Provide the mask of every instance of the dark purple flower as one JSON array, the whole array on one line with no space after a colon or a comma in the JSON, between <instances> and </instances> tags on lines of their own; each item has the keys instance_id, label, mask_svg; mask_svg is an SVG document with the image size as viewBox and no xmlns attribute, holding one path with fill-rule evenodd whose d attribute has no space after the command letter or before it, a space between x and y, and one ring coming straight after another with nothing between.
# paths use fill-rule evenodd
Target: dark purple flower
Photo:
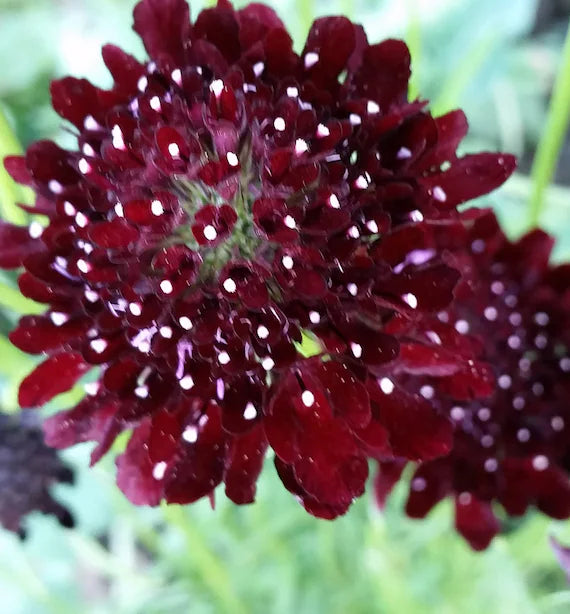
<instances>
[{"instance_id":1,"label":"dark purple flower","mask_svg":"<svg viewBox=\"0 0 570 614\"><path fill-rule=\"evenodd\" d=\"M51 496L50 489L56 483L73 483L73 472L59 457L56 451L46 446L43 441L42 431L28 415L14 416L0 414L0 522L4 528L25 538L23 522L29 513L36 511L55 516L64 527L72 527L74 522L70 511Z\"/></svg>"},{"instance_id":2,"label":"dark purple flower","mask_svg":"<svg viewBox=\"0 0 570 614\"><path fill-rule=\"evenodd\" d=\"M472 399L475 379L461 372L436 379L407 374L404 379L406 389L423 395L455 423L454 448L448 456L421 464L412 479L406 510L411 517L422 517L440 500L448 496L455 497L456 527L475 550L484 549L501 528L490 504L498 501L509 515L521 516L531 504L552 518L570 518L570 404L570 266L548 264L553 240L540 230L532 231L514 243L507 241L492 212L473 210L465 213L462 223L436 227L437 244L450 250L450 258L464 275L452 306L440 312L431 324L425 318L416 334L439 335L441 326L453 325L457 333L456 354L466 358L471 355L474 369L478 356L492 365L496 389L489 388L488 398ZM377 480L377 492L382 500L398 478L404 462L383 465ZM484 376L476 393L482 398L487 380Z\"/></svg>"},{"instance_id":3,"label":"dark purple flower","mask_svg":"<svg viewBox=\"0 0 570 614\"><path fill-rule=\"evenodd\" d=\"M125 452L118 460L118 483L134 503L190 502L209 494L223 481L228 496L237 503L251 503L267 448L273 448L280 477L311 513L330 518L342 513L364 489L368 458L431 458L448 452L452 433L447 419L436 415L429 404L399 388L389 398L380 386L399 353L398 339L383 329L396 315L415 321L448 305L459 274L436 254L426 263L417 253L422 237L421 220L453 216L458 204L498 187L514 169L514 158L488 153L458 158L455 152L468 127L460 110L434 120L423 103L406 99L411 58L403 42L392 40L369 46L362 28L339 16L315 21L300 57L280 20L269 7L253 4L237 12L223 0L190 23L188 5L182 0L142 0L135 9L135 26L151 58L144 65L114 46L104 47L102 56L115 81L111 91L100 90L83 79L67 78L52 83L53 108L76 127L78 151L64 151L52 142L34 143L23 157L6 159L6 166L16 180L32 186L37 194L36 211L48 216L47 228L1 226L0 264L5 267L25 266L19 284L24 295L49 305L46 315L23 318L10 338L20 349L48 357L20 386L20 404L25 407L40 405L75 385L87 371L98 368L98 378L79 405L47 421L47 441L56 448L94 439L93 463L105 453L121 430L135 429ZM430 362L429 347L419 361Z\"/></svg>"}]
</instances>

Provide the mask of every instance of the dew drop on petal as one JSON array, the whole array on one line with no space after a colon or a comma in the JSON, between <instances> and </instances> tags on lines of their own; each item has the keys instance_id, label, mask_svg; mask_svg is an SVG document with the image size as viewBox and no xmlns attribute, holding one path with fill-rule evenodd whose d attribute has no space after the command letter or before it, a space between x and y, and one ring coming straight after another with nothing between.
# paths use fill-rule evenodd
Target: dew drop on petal
<instances>
[{"instance_id":1,"label":"dew drop on petal","mask_svg":"<svg viewBox=\"0 0 570 614\"><path fill-rule=\"evenodd\" d=\"M232 294L236 292L237 288L237 286L235 282L232 278L226 278L228 279L224 280L223 285L224 288L227 292Z\"/></svg>"},{"instance_id":2,"label":"dew drop on petal","mask_svg":"<svg viewBox=\"0 0 570 614\"><path fill-rule=\"evenodd\" d=\"M309 390L304 390L301 396L301 399L303 403L306 407L310 407L314 404L315 400L314 394Z\"/></svg>"},{"instance_id":3,"label":"dew drop on petal","mask_svg":"<svg viewBox=\"0 0 570 614\"><path fill-rule=\"evenodd\" d=\"M383 393L388 395L392 393L394 389L394 384L391 379L387 378L388 377L384 377L379 380L379 386Z\"/></svg>"},{"instance_id":4,"label":"dew drop on petal","mask_svg":"<svg viewBox=\"0 0 570 614\"><path fill-rule=\"evenodd\" d=\"M190 443L194 443L197 441L198 437L198 429L194 426L189 426L182 432L182 437L186 442Z\"/></svg>"},{"instance_id":5,"label":"dew drop on petal","mask_svg":"<svg viewBox=\"0 0 570 614\"><path fill-rule=\"evenodd\" d=\"M247 420L252 420L256 418L257 416L257 411L254 405L250 402L248 402L244 410L243 417Z\"/></svg>"},{"instance_id":6,"label":"dew drop on petal","mask_svg":"<svg viewBox=\"0 0 570 614\"><path fill-rule=\"evenodd\" d=\"M194 382L193 378L189 375L186 375L180 379L179 382L180 387L184 390L189 390L194 386Z\"/></svg>"},{"instance_id":7,"label":"dew drop on petal","mask_svg":"<svg viewBox=\"0 0 570 614\"><path fill-rule=\"evenodd\" d=\"M547 457L543 455L538 455L533 458L532 463L533 468L537 471L543 471L548 468L549 464L549 461Z\"/></svg>"},{"instance_id":8,"label":"dew drop on petal","mask_svg":"<svg viewBox=\"0 0 570 614\"><path fill-rule=\"evenodd\" d=\"M158 481L163 479L167 468L167 463L164 461L160 461L154 465L152 473L154 479Z\"/></svg>"}]
</instances>

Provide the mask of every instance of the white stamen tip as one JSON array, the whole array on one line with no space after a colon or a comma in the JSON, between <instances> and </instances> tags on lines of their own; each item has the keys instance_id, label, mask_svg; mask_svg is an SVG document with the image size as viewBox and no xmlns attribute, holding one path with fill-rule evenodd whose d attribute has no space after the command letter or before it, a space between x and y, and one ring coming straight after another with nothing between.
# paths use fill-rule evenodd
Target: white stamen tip
<instances>
[{"instance_id":1,"label":"white stamen tip","mask_svg":"<svg viewBox=\"0 0 570 614\"><path fill-rule=\"evenodd\" d=\"M217 232L213 225L206 225L203 232L206 239L210 241L211 241L215 240L217 236Z\"/></svg>"},{"instance_id":2,"label":"white stamen tip","mask_svg":"<svg viewBox=\"0 0 570 614\"><path fill-rule=\"evenodd\" d=\"M173 284L168 280L162 280L160 283L160 287L161 291L165 294L170 294L174 291Z\"/></svg>"},{"instance_id":3,"label":"white stamen tip","mask_svg":"<svg viewBox=\"0 0 570 614\"><path fill-rule=\"evenodd\" d=\"M310 407L314 404L315 400L314 394L309 390L304 390L301 396L301 399L303 403L306 407Z\"/></svg>"},{"instance_id":4,"label":"white stamen tip","mask_svg":"<svg viewBox=\"0 0 570 614\"><path fill-rule=\"evenodd\" d=\"M182 377L179 382L180 387L184 390L189 390L194 386L194 382L193 378L189 375L185 375L187 376Z\"/></svg>"}]
</instances>

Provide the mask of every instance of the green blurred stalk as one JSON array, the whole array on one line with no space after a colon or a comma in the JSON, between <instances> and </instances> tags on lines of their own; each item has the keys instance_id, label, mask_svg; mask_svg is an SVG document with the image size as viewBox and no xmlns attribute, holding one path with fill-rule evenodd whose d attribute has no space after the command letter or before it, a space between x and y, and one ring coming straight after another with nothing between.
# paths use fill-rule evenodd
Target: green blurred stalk
<instances>
[{"instance_id":1,"label":"green blurred stalk","mask_svg":"<svg viewBox=\"0 0 570 614\"><path fill-rule=\"evenodd\" d=\"M355 0L340 0L340 13L351 20L355 20Z\"/></svg>"},{"instance_id":2,"label":"green blurred stalk","mask_svg":"<svg viewBox=\"0 0 570 614\"><path fill-rule=\"evenodd\" d=\"M463 91L471 84L481 67L493 52L496 46L496 35L490 34L483 38L466 53L443 85L439 95L431 105L432 113L436 116L446 113L454 109L459 105Z\"/></svg>"},{"instance_id":3,"label":"green blurred stalk","mask_svg":"<svg viewBox=\"0 0 570 614\"><path fill-rule=\"evenodd\" d=\"M305 40L306 36L310 29L315 17L315 4L314 0L296 0L296 8L298 19L299 28L298 29L298 36L294 42L294 43L299 44L300 42Z\"/></svg>"},{"instance_id":4,"label":"green blurred stalk","mask_svg":"<svg viewBox=\"0 0 570 614\"><path fill-rule=\"evenodd\" d=\"M417 0L406 0L408 19L406 38L406 43L409 49L411 58L412 72L409 83L408 90L408 98L413 101L420 95L419 78L419 66L421 54L421 22L419 13Z\"/></svg>"},{"instance_id":5,"label":"green blurred stalk","mask_svg":"<svg viewBox=\"0 0 570 614\"><path fill-rule=\"evenodd\" d=\"M0 215L5 220L15 224L25 224L27 219L25 212L18 208L16 203L26 199L26 190L15 183L5 170L3 164L0 163ZM5 113L0 104L0 162L8 155L13 155L20 154L22 150L19 142L9 123Z\"/></svg>"},{"instance_id":6,"label":"green blurred stalk","mask_svg":"<svg viewBox=\"0 0 570 614\"><path fill-rule=\"evenodd\" d=\"M203 583L211 591L212 597L219 602L219 613L224 612L228 614L247 614L246 608L232 589L230 575L218 556L209 548L202 534L195 527L191 518L185 513L185 509L178 505L163 505L164 517L170 525L176 527L183 535L186 541L189 559L200 575Z\"/></svg>"},{"instance_id":7,"label":"green blurred stalk","mask_svg":"<svg viewBox=\"0 0 570 614\"><path fill-rule=\"evenodd\" d=\"M31 314L35 315L43 313L46 309L45 305L42 305L23 296L20 292L4 282L0 281L0 307L6 308L18 314Z\"/></svg>"},{"instance_id":8,"label":"green blurred stalk","mask_svg":"<svg viewBox=\"0 0 570 614\"><path fill-rule=\"evenodd\" d=\"M555 82L547 116L546 125L537 148L531 172L531 177L533 181L533 189L530 201L529 221L531 226L537 226L543 208L544 194L555 172L559 154L565 137L570 118L570 21L563 49L561 65Z\"/></svg>"}]
</instances>

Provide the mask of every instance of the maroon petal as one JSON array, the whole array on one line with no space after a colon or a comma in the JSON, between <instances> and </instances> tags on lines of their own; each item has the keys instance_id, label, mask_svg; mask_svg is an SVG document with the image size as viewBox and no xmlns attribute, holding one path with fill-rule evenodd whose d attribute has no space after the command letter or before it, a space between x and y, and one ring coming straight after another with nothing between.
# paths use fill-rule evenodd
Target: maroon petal
<instances>
[{"instance_id":1,"label":"maroon petal","mask_svg":"<svg viewBox=\"0 0 570 614\"><path fill-rule=\"evenodd\" d=\"M0 222L0 268L9 269L14 269L22 266L25 258L31 254L41 250L43 246L41 241L32 237L27 227L16 226L5 222Z\"/></svg>"},{"instance_id":2,"label":"maroon petal","mask_svg":"<svg viewBox=\"0 0 570 614\"><path fill-rule=\"evenodd\" d=\"M91 225L89 234L90 238L99 246L106 249L117 249L127 247L132 243L137 240L139 233L137 229L124 220L117 218L109 222L103 222Z\"/></svg>"},{"instance_id":3,"label":"maroon petal","mask_svg":"<svg viewBox=\"0 0 570 614\"><path fill-rule=\"evenodd\" d=\"M370 422L371 414L369 397L365 387L354 375L345 364L333 361L329 361L321 364L319 371L319 377L329 396L334 410L337 416L342 416L350 427L356 429L363 428Z\"/></svg>"},{"instance_id":4,"label":"maroon petal","mask_svg":"<svg viewBox=\"0 0 570 614\"><path fill-rule=\"evenodd\" d=\"M388 497L399 480L408 461L401 459L397 459L392 461L384 461L378 463L378 470L374 479L374 492L376 502L380 509L384 509Z\"/></svg>"},{"instance_id":5,"label":"maroon petal","mask_svg":"<svg viewBox=\"0 0 570 614\"><path fill-rule=\"evenodd\" d=\"M26 160L24 156L6 156L3 162L6 170L13 180L23 185L31 185L33 180L26 166Z\"/></svg>"},{"instance_id":6,"label":"maroon petal","mask_svg":"<svg viewBox=\"0 0 570 614\"><path fill-rule=\"evenodd\" d=\"M88 396L72 409L54 415L44 421L43 428L46 442L49 446L60 449L69 447L76 444L89 441L95 441L99 444L94 450L91 456L91 464L96 463L109 449L122 427L116 415L119 410L119 403L109 400L104 401Z\"/></svg>"},{"instance_id":7,"label":"maroon petal","mask_svg":"<svg viewBox=\"0 0 570 614\"><path fill-rule=\"evenodd\" d=\"M238 504L246 504L251 503L255 500L256 482L262 468L266 449L268 445L262 425L260 424L248 432L233 439L229 445L224 476L225 492L229 499Z\"/></svg>"},{"instance_id":8,"label":"maroon petal","mask_svg":"<svg viewBox=\"0 0 570 614\"><path fill-rule=\"evenodd\" d=\"M115 82L115 89L125 95L129 95L137 91L137 85L139 80L146 72L145 67L132 56L121 49L111 44L107 44L102 49L102 57Z\"/></svg>"},{"instance_id":9,"label":"maroon petal","mask_svg":"<svg viewBox=\"0 0 570 614\"><path fill-rule=\"evenodd\" d=\"M153 473L155 464L151 460L148 449L148 440L151 434L151 419L146 419L134 431L123 454L116 459L117 469L117 484L126 497L134 504L155 506L159 504L163 494L163 483L161 479L157 479Z\"/></svg>"},{"instance_id":10,"label":"maroon petal","mask_svg":"<svg viewBox=\"0 0 570 614\"><path fill-rule=\"evenodd\" d=\"M301 454L294 464L294 468L296 479L305 491L318 501L335 506L344 506L363 493L368 473L368 464L359 452L352 435L338 420L317 421L305 420L298 434L298 444Z\"/></svg>"},{"instance_id":11,"label":"maroon petal","mask_svg":"<svg viewBox=\"0 0 570 614\"><path fill-rule=\"evenodd\" d=\"M515 169L516 165L515 156L504 154L482 153L473 155L467 155L454 162L449 170L420 179L420 183L424 186L439 207L448 209L475 198L484 195L502 185Z\"/></svg>"},{"instance_id":12,"label":"maroon petal","mask_svg":"<svg viewBox=\"0 0 570 614\"><path fill-rule=\"evenodd\" d=\"M199 14L194 27L194 33L197 38L205 39L221 51L225 59L229 62L235 62L239 57L241 49L239 34L239 29L235 13L229 4L225 7L221 3L213 8L205 9Z\"/></svg>"},{"instance_id":13,"label":"maroon petal","mask_svg":"<svg viewBox=\"0 0 570 614\"><path fill-rule=\"evenodd\" d=\"M310 79L319 85L330 86L338 76L345 68L355 46L355 26L345 17L325 17L315 20L308 35L307 41L302 56L304 63L304 67Z\"/></svg>"},{"instance_id":14,"label":"maroon petal","mask_svg":"<svg viewBox=\"0 0 570 614\"><path fill-rule=\"evenodd\" d=\"M474 550L479 551L486 549L492 540L500 532L500 525L489 503L481 501L469 493L462 493L455 498L455 525L457 530L468 542Z\"/></svg>"},{"instance_id":15,"label":"maroon petal","mask_svg":"<svg viewBox=\"0 0 570 614\"><path fill-rule=\"evenodd\" d=\"M21 350L31 354L35 354L57 348L83 336L92 325L88 318L77 318L69 319L68 315L52 311L52 317L41 316L37 317L27 316L21 319L17 328L12 331L9 336L11 342ZM61 325L60 320L65 321Z\"/></svg>"},{"instance_id":16,"label":"maroon petal","mask_svg":"<svg viewBox=\"0 0 570 614\"><path fill-rule=\"evenodd\" d=\"M53 107L58 114L72 123L81 130L83 130L86 118L90 116L96 121L101 120L101 110L98 100L98 89L85 79L78 79L71 77L67 77L62 79L53 81L50 87Z\"/></svg>"},{"instance_id":17,"label":"maroon petal","mask_svg":"<svg viewBox=\"0 0 570 614\"><path fill-rule=\"evenodd\" d=\"M422 156L420 166L423 169L428 169L439 166L445 162L449 162L455 159L457 147L466 135L468 130L468 124L467 119L463 111L459 110L455 110L448 113L435 119L438 135L437 144Z\"/></svg>"},{"instance_id":18,"label":"maroon petal","mask_svg":"<svg viewBox=\"0 0 570 614\"><path fill-rule=\"evenodd\" d=\"M90 365L85 362L80 354L68 352L54 355L47 359L22 381L19 391L19 405L23 408L29 408L43 405L59 394L70 390L83 375L90 369Z\"/></svg>"},{"instance_id":19,"label":"maroon petal","mask_svg":"<svg viewBox=\"0 0 570 614\"><path fill-rule=\"evenodd\" d=\"M387 378L381 378L377 381L370 380L368 387L372 400L376 403L378 410L378 419L386 428L390 434L390 442L394 455L415 460L425 460L443 455L450 451L452 444L452 427L448 420L438 415L433 407L424 399L417 395L412 395L395 385Z\"/></svg>"},{"instance_id":20,"label":"maroon petal","mask_svg":"<svg viewBox=\"0 0 570 614\"><path fill-rule=\"evenodd\" d=\"M378 283L375 289L376 294L392 294L402 300L413 309L425 311L438 311L447 307L453 298L453 291L459 279L460 275L458 271L443 264L429 264L421 268L415 267L408 267L401 273L385 281Z\"/></svg>"},{"instance_id":21,"label":"maroon petal","mask_svg":"<svg viewBox=\"0 0 570 614\"><path fill-rule=\"evenodd\" d=\"M212 492L217 485L222 481L224 470L224 452L226 443L221 424L220 409L211 403L207 413L201 418L201 424L197 427L189 427L197 429L196 441L183 440L178 451L177 460L169 473L165 476L164 495L166 500L170 503L189 504Z\"/></svg>"},{"instance_id":22,"label":"maroon petal","mask_svg":"<svg viewBox=\"0 0 570 614\"><path fill-rule=\"evenodd\" d=\"M355 84L360 95L373 100L379 105L382 111L386 112L392 105L401 103L406 101L408 84L411 72L410 67L410 55L406 44L399 40L387 40L378 44L370 46L364 50L362 62L354 77Z\"/></svg>"},{"instance_id":23,"label":"maroon petal","mask_svg":"<svg viewBox=\"0 0 570 614\"><path fill-rule=\"evenodd\" d=\"M452 491L451 474L451 466L447 463L446 459L439 459L424 464L419 467L412 478L411 483L409 496L406 505L406 511L407 515L413 518L423 518L433 507L437 503Z\"/></svg>"},{"instance_id":24,"label":"maroon petal","mask_svg":"<svg viewBox=\"0 0 570 614\"><path fill-rule=\"evenodd\" d=\"M277 472L283 484L288 491L297 496L300 501L308 512L315 517L328 520L332 520L345 513L350 506L350 502L339 505L332 505L318 501L303 490L302 486L298 482L294 473L293 467L284 463L276 456L274 462Z\"/></svg>"},{"instance_id":25,"label":"maroon petal","mask_svg":"<svg viewBox=\"0 0 570 614\"><path fill-rule=\"evenodd\" d=\"M184 66L186 48L190 47L191 39L190 8L185 0L143 0L136 5L134 12L134 29L140 36L149 55L155 59L166 58L174 66Z\"/></svg>"}]
</instances>

